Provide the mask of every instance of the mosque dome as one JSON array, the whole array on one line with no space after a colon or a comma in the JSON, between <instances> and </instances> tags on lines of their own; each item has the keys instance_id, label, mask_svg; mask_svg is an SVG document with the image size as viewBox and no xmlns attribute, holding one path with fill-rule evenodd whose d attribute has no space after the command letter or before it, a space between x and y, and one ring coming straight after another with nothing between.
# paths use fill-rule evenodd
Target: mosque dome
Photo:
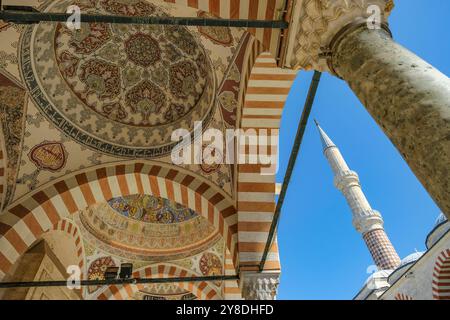
<instances>
[{"instance_id":1,"label":"mosque dome","mask_svg":"<svg viewBox=\"0 0 450 320\"><path fill-rule=\"evenodd\" d=\"M54 126L86 147L114 156L133 158L145 158L169 154L178 141L172 141L171 133L177 129L193 133L195 121L210 122L215 102L215 81L214 72L206 50L190 29L184 26L109 24L83 24L79 31L71 30L63 24L53 23L43 23L26 29L21 46L28 52L22 58L21 65L23 74L27 74L26 84L36 105ZM94 5L83 8L86 12L106 15L123 14L127 7L114 1L101 1ZM143 2L133 10L147 16L168 17L167 13L161 8L151 3ZM51 3L43 12L63 12L74 1L65 0ZM45 43L50 46L43 51L41 43Z\"/></svg>"},{"instance_id":2,"label":"mosque dome","mask_svg":"<svg viewBox=\"0 0 450 320\"><path fill-rule=\"evenodd\" d=\"M398 268L402 268L402 267L410 264L417 261L424 253L425 252L416 252L407 256L403 259L402 259L400 264Z\"/></svg>"},{"instance_id":3,"label":"mosque dome","mask_svg":"<svg viewBox=\"0 0 450 320\"><path fill-rule=\"evenodd\" d=\"M434 228L432 230L428 235L426 239L426 246L428 249L432 247L449 229L450 231L450 225L446 216L442 213L440 213L435 222Z\"/></svg>"},{"instance_id":4,"label":"mosque dome","mask_svg":"<svg viewBox=\"0 0 450 320\"><path fill-rule=\"evenodd\" d=\"M401 260L400 264L391 274L388 281L390 285L391 285L397 281L401 276L405 274L406 270L413 264L422 257L425 252L414 252Z\"/></svg>"}]
</instances>

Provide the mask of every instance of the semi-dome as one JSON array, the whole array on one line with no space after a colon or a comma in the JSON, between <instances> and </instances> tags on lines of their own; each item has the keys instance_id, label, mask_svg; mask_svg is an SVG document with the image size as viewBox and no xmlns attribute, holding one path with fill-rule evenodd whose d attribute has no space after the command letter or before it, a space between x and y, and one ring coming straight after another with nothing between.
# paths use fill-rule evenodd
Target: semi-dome
<instances>
[{"instance_id":1,"label":"semi-dome","mask_svg":"<svg viewBox=\"0 0 450 320\"><path fill-rule=\"evenodd\" d=\"M111 254L132 260L147 261L167 261L191 256L203 251L217 241L220 237L218 231L207 219L196 212L176 202L163 198L147 195L136 195L114 198L105 203L93 205L80 212L76 219L83 235L89 243Z\"/></svg>"},{"instance_id":2,"label":"semi-dome","mask_svg":"<svg viewBox=\"0 0 450 320\"><path fill-rule=\"evenodd\" d=\"M431 231L428 235L426 239L426 246L428 249L432 247L442 236L450 230L450 223L448 223L448 220L446 216L442 213L440 213L435 222L434 228Z\"/></svg>"}]
</instances>

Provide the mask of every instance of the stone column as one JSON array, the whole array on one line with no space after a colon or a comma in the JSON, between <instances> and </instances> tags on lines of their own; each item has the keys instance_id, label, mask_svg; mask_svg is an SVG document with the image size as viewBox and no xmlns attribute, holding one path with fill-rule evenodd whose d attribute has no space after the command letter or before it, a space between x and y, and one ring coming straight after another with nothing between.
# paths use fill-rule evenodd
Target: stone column
<instances>
[{"instance_id":1,"label":"stone column","mask_svg":"<svg viewBox=\"0 0 450 320\"><path fill-rule=\"evenodd\" d=\"M388 32L383 29L369 31L364 24L344 34L339 42L334 45L333 50L332 66L339 77L345 79L368 111L397 148L412 170L443 211L450 216L450 79L417 56L393 41Z\"/></svg>"},{"instance_id":2,"label":"stone column","mask_svg":"<svg viewBox=\"0 0 450 320\"><path fill-rule=\"evenodd\" d=\"M417 56L398 44L391 38L387 23L387 18L394 2L383 0L301 0L297 5L296 37L291 36L287 57L291 63L291 67L331 72L346 81L372 116L399 151L417 177L445 214L450 218L450 79ZM374 16L373 5L381 9L380 28L368 24L368 18Z\"/></svg>"},{"instance_id":3,"label":"stone column","mask_svg":"<svg viewBox=\"0 0 450 320\"><path fill-rule=\"evenodd\" d=\"M261 273L253 272L242 272L241 275L240 285L242 290L242 295L245 300L275 300L276 297L280 274L278 273L269 273L265 272Z\"/></svg>"}]
</instances>

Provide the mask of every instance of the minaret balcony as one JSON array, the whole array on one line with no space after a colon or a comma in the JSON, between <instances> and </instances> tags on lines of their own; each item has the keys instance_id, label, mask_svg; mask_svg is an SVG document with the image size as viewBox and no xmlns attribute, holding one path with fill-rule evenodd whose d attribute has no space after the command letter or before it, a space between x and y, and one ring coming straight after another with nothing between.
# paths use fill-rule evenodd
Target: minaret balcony
<instances>
[{"instance_id":1,"label":"minaret balcony","mask_svg":"<svg viewBox=\"0 0 450 320\"><path fill-rule=\"evenodd\" d=\"M340 173L341 174L335 176L334 181L334 183L335 187L341 191L346 191L344 190L358 185L360 187L359 177L357 173L351 170L347 170L349 171L344 171Z\"/></svg>"}]
</instances>

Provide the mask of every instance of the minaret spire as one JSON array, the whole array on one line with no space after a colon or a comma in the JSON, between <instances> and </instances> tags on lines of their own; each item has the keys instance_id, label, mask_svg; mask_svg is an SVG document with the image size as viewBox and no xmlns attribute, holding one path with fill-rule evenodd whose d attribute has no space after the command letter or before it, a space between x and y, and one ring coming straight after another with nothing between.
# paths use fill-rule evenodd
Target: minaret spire
<instances>
[{"instance_id":1,"label":"minaret spire","mask_svg":"<svg viewBox=\"0 0 450 320\"><path fill-rule=\"evenodd\" d=\"M342 155L337 147L320 126L318 122L314 120L318 129L322 143L324 153L334 173L334 184L344 195L352 211L353 219L353 224L356 230L361 233L372 256L377 267L381 270L395 269L400 263L400 259L389 239L384 229L382 215L377 211L372 209L361 188L359 178L356 172L350 170Z\"/></svg>"},{"instance_id":2,"label":"minaret spire","mask_svg":"<svg viewBox=\"0 0 450 320\"><path fill-rule=\"evenodd\" d=\"M314 121L319 131L320 136L322 144L324 151L324 153L326 149L332 147L336 147L334 143L333 142L323 130L320 126L316 119L314 119Z\"/></svg>"}]
</instances>

